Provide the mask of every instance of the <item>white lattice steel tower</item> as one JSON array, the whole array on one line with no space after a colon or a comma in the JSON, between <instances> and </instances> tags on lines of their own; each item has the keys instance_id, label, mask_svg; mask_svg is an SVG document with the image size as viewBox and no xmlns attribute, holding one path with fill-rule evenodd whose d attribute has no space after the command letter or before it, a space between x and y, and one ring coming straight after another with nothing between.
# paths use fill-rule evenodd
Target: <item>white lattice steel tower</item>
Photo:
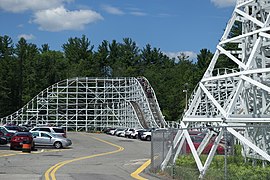
<instances>
[{"instance_id":1,"label":"white lattice steel tower","mask_svg":"<svg viewBox=\"0 0 270 180\"><path fill-rule=\"evenodd\" d=\"M270 122L270 53L270 1L264 0L238 0L232 16L218 45L215 53L208 68L191 97L189 101L189 106L181 122L181 128L190 128L196 126L214 126L215 130L219 132L215 141L216 143L212 148L204 165L200 159L202 151L212 135L207 135L197 150L195 149L187 129L179 132L175 139L174 144L181 144L177 152L175 159L186 138L190 147L200 173L200 177L204 176L209 166L216 151L217 146L223 136L225 129L240 141L244 148L244 154L248 157L270 161L270 132L269 128L255 128L250 126L258 125L262 127L268 126ZM232 61L237 64L238 69L231 70L224 67L224 69L216 69L215 66L221 55L227 57L229 61ZM231 33L234 27L238 22L243 32L239 35L231 37ZM241 126L242 134L236 126ZM230 49L233 45L238 49Z\"/></svg>"},{"instance_id":2,"label":"white lattice steel tower","mask_svg":"<svg viewBox=\"0 0 270 180\"><path fill-rule=\"evenodd\" d=\"M101 129L105 127L128 127L133 128L162 127L167 126L159 107L154 91L146 78L142 77L138 78L86 78L77 78L64 80L53 85L47 88L41 92L23 107L16 112L8 116L1 119L1 123L23 124L28 123L34 125L39 125L48 124L66 127L66 128L78 131L87 131L91 129Z\"/></svg>"}]
</instances>

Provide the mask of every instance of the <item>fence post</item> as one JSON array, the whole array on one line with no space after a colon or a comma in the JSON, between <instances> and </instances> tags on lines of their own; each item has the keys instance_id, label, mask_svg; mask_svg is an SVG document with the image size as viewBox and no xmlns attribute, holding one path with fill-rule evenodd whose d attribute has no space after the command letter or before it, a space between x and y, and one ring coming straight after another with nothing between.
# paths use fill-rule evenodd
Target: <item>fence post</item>
<instances>
[{"instance_id":1,"label":"fence post","mask_svg":"<svg viewBox=\"0 0 270 180\"><path fill-rule=\"evenodd\" d=\"M224 180L227 180L227 142L228 144L227 139L227 127L223 127L225 128L224 131L225 146L224 155Z\"/></svg>"},{"instance_id":2,"label":"fence post","mask_svg":"<svg viewBox=\"0 0 270 180\"><path fill-rule=\"evenodd\" d=\"M153 172L154 170L154 135L153 137L154 134L152 130L151 132L151 168ZM156 174L156 171L155 172Z\"/></svg>"},{"instance_id":3,"label":"fence post","mask_svg":"<svg viewBox=\"0 0 270 180\"><path fill-rule=\"evenodd\" d=\"M174 144L174 139L172 138L171 137L174 137L170 135L170 138L171 138L170 141L171 141L172 155L173 158L172 159L175 157L175 149L177 149L173 147L175 147ZM173 165L172 169L173 167L173 171L172 178L175 179L176 173L176 168L175 170L176 166L175 168L175 163L173 160L172 164L173 162L172 166ZM174 130L172 130L171 133L174 133Z\"/></svg>"},{"instance_id":4,"label":"fence post","mask_svg":"<svg viewBox=\"0 0 270 180\"><path fill-rule=\"evenodd\" d=\"M165 144L164 140L165 142L164 137L165 139L164 135L164 131L162 131L163 138L162 139L162 162L164 161L165 151L164 153L165 150L164 149Z\"/></svg>"}]
</instances>

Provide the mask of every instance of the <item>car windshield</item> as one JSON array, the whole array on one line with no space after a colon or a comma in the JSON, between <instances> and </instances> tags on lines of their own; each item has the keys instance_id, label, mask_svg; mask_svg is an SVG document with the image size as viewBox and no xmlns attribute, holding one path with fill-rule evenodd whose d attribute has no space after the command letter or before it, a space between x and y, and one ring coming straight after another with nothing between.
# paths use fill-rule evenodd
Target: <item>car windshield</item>
<instances>
[{"instance_id":1,"label":"car windshield","mask_svg":"<svg viewBox=\"0 0 270 180\"><path fill-rule=\"evenodd\" d=\"M0 126L0 130L4 133L7 133L8 132L5 128L1 127Z\"/></svg>"},{"instance_id":2,"label":"car windshield","mask_svg":"<svg viewBox=\"0 0 270 180\"><path fill-rule=\"evenodd\" d=\"M17 130L20 129L16 126L4 126L9 130Z\"/></svg>"},{"instance_id":3,"label":"car windshield","mask_svg":"<svg viewBox=\"0 0 270 180\"><path fill-rule=\"evenodd\" d=\"M64 129L60 128L54 128L52 129L56 132L54 133L65 133Z\"/></svg>"},{"instance_id":4,"label":"car windshield","mask_svg":"<svg viewBox=\"0 0 270 180\"><path fill-rule=\"evenodd\" d=\"M55 138L60 136L50 133L48 134L53 137Z\"/></svg>"},{"instance_id":5,"label":"car windshield","mask_svg":"<svg viewBox=\"0 0 270 180\"><path fill-rule=\"evenodd\" d=\"M124 128L119 128L121 129L117 129L117 131L124 131L126 129Z\"/></svg>"},{"instance_id":6,"label":"car windshield","mask_svg":"<svg viewBox=\"0 0 270 180\"><path fill-rule=\"evenodd\" d=\"M37 132L32 132L32 136L34 137L38 137L39 135L39 133Z\"/></svg>"},{"instance_id":7,"label":"car windshield","mask_svg":"<svg viewBox=\"0 0 270 180\"><path fill-rule=\"evenodd\" d=\"M23 136L24 137L33 135L30 133L16 133L15 136Z\"/></svg>"}]
</instances>

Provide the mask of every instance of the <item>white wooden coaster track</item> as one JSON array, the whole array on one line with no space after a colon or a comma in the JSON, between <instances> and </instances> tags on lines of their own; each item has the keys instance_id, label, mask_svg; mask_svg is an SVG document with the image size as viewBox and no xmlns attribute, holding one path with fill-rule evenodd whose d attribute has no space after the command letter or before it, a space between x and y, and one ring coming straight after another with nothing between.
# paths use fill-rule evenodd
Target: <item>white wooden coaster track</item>
<instances>
[{"instance_id":1,"label":"white wooden coaster track","mask_svg":"<svg viewBox=\"0 0 270 180\"><path fill-rule=\"evenodd\" d=\"M269 129L270 117L270 25L270 1L262 0L238 0L232 16L218 45L215 53L203 77L189 100L189 105L181 122L181 126L184 130L178 132L175 139L173 148L178 148L174 157L176 159L186 139L190 148L200 173L200 178L204 177L216 151L217 146L223 136L225 129L236 138L240 141L243 146L244 154L248 157L270 161L270 133ZM196 151L187 129L194 127L205 127L212 126L219 133L204 165L200 158L200 154L209 140L209 136L205 136L205 140ZM226 56L229 60L237 64L238 69L234 70L226 69L215 69L215 65L221 55ZM242 34L232 37L231 33L236 23L240 23L242 27ZM166 165L173 151L169 151L167 156L162 165L163 169ZM233 51L228 44L234 44L238 49ZM239 129L241 129L245 133L240 133ZM209 134L214 132L209 131Z\"/></svg>"},{"instance_id":2,"label":"white wooden coaster track","mask_svg":"<svg viewBox=\"0 0 270 180\"><path fill-rule=\"evenodd\" d=\"M165 127L166 123L159 107L154 91L146 78L142 77L138 78L93 78L86 77L82 78L67 79L52 85L41 92L23 107L9 116L0 119L2 124L8 123L15 124L45 125L47 124L66 127L68 129L78 131L87 131L95 129L99 130L106 127L125 127L136 128Z\"/></svg>"}]
</instances>

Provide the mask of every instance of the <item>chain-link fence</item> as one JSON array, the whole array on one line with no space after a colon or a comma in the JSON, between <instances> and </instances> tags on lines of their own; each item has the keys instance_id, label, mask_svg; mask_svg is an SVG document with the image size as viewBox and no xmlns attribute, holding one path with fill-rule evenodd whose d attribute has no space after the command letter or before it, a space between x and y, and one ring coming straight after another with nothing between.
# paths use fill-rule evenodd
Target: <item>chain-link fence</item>
<instances>
[{"instance_id":1,"label":"chain-link fence","mask_svg":"<svg viewBox=\"0 0 270 180\"><path fill-rule=\"evenodd\" d=\"M219 135L222 131L222 135L216 149L212 160L202 179L270 179L270 172L269 161L268 161L242 142L242 141L235 137L231 132L227 130L227 127L206 127L202 128L196 128L188 129L188 132L193 144L199 155L200 161L204 167L211 149ZM150 171L154 173L165 173L175 179L186 179L190 180L199 178L201 174L196 163L195 159L191 153L191 149L188 144L186 138L180 138L183 131L183 129L169 129L167 130L158 130L152 132L152 136L151 157L152 161ZM237 131L241 136L245 137L269 155L270 145L270 128L267 126L257 126L253 125L251 126L237 127L233 126L233 130ZM203 149L199 146L207 139L208 139Z\"/></svg>"},{"instance_id":2,"label":"chain-link fence","mask_svg":"<svg viewBox=\"0 0 270 180\"><path fill-rule=\"evenodd\" d=\"M152 132L151 147L151 170L154 172L158 172L162 163L165 159L168 153L171 148L175 133L177 133L177 130L172 129L170 130L162 130L154 131Z\"/></svg>"}]
</instances>

